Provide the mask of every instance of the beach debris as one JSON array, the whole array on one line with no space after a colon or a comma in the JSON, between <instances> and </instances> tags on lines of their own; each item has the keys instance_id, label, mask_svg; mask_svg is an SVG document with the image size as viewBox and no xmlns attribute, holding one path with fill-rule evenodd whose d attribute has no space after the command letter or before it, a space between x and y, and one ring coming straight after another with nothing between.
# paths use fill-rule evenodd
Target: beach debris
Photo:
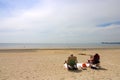
<instances>
[{"instance_id":1,"label":"beach debris","mask_svg":"<svg viewBox=\"0 0 120 80\"><path fill-rule=\"evenodd\" d=\"M80 55L86 55L88 54L82 53L77 54Z\"/></svg>"}]
</instances>

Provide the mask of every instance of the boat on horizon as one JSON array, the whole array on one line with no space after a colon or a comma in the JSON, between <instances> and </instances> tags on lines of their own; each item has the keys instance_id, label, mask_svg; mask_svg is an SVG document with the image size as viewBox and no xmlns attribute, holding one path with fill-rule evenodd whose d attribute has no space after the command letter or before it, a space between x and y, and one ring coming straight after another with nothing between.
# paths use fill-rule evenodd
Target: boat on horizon
<instances>
[{"instance_id":1,"label":"boat on horizon","mask_svg":"<svg viewBox=\"0 0 120 80\"><path fill-rule=\"evenodd\" d=\"M103 44L120 44L120 42L100 42Z\"/></svg>"}]
</instances>

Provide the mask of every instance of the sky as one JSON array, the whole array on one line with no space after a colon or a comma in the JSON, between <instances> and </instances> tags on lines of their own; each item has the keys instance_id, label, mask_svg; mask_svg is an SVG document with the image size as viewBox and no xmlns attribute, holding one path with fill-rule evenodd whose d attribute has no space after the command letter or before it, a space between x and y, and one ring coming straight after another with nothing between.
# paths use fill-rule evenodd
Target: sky
<instances>
[{"instance_id":1,"label":"sky","mask_svg":"<svg viewBox=\"0 0 120 80\"><path fill-rule=\"evenodd\" d=\"M0 0L0 43L85 43L104 42L120 42L120 0Z\"/></svg>"}]
</instances>

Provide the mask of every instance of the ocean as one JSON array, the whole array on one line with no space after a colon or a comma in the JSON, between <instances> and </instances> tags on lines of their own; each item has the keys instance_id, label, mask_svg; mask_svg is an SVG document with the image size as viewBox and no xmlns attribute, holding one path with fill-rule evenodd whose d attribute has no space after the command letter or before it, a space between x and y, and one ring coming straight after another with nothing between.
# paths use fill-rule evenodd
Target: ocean
<instances>
[{"instance_id":1,"label":"ocean","mask_svg":"<svg viewBox=\"0 0 120 80\"><path fill-rule=\"evenodd\" d=\"M64 48L120 48L120 44L109 44L95 43L0 43L0 49L55 49L59 48L57 49Z\"/></svg>"}]
</instances>

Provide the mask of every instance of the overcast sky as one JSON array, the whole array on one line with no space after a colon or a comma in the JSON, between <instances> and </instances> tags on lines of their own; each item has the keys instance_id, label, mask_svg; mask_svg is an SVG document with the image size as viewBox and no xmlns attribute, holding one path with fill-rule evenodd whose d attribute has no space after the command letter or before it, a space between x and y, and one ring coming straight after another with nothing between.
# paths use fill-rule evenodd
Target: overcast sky
<instances>
[{"instance_id":1,"label":"overcast sky","mask_svg":"<svg viewBox=\"0 0 120 80\"><path fill-rule=\"evenodd\" d=\"M0 0L0 43L79 43L98 42L107 41L114 42L119 41L120 43L120 0Z\"/></svg>"}]
</instances>

